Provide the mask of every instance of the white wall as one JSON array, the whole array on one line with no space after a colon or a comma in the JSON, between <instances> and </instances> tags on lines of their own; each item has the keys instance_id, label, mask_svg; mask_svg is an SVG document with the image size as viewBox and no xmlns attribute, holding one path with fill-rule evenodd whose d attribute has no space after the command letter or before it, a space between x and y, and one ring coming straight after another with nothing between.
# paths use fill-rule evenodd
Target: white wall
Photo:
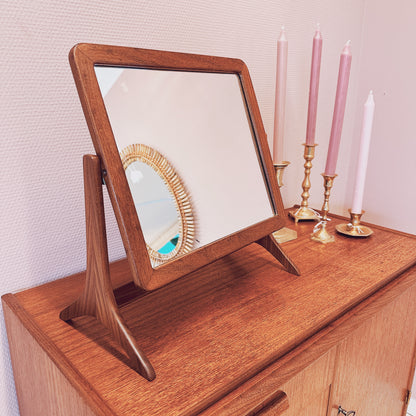
<instances>
[{"instance_id":1,"label":"white wall","mask_svg":"<svg viewBox=\"0 0 416 416\"><path fill-rule=\"evenodd\" d=\"M412 0L403 0L396 2L373 0L366 0L365 15L363 30L363 46L359 72L360 72L358 94L360 105L364 102L370 89L374 90L376 105L374 124L363 209L367 210L366 218L368 221L416 234L416 221L410 212L416 205L416 191L414 180L416 165L416 139L414 134L416 118L416 58L414 52L414 44L416 37L416 27L414 20L416 13L416 3ZM357 105L356 112L357 116L356 133L361 121L361 110Z\"/></svg>"},{"instance_id":2,"label":"white wall","mask_svg":"<svg viewBox=\"0 0 416 416\"><path fill-rule=\"evenodd\" d=\"M416 189L414 181L416 165L416 139L414 133L414 127L416 119L416 58L414 52L414 42L416 38L416 26L413 21L416 14L416 3L412 0L402 0L398 2L390 2L375 0L366 0L363 30L363 47L360 65L359 96L362 101L370 88L374 89L377 108L375 115L373 141L370 153L364 205L368 213L368 220L380 224L416 234L416 222L411 212L416 205ZM414 398L416 390L416 377L412 389Z\"/></svg>"},{"instance_id":3,"label":"white wall","mask_svg":"<svg viewBox=\"0 0 416 416\"><path fill-rule=\"evenodd\" d=\"M352 145L356 140L358 118L356 104L370 87L375 89L378 106L374 141L391 140L400 145L394 151L385 144L370 157L368 189L374 197L385 191L389 194L380 205L367 196L365 203L369 219L380 219L384 224L415 232L409 211L415 196L402 175L411 165L410 154L415 145L406 140L410 135L410 93L404 82L389 75L381 66L392 56L405 55L405 51L388 49L388 54L374 52L374 57L363 55L365 63L378 72L365 71L359 63L365 0L251 0L139 1L122 2L69 0L65 2L54 0L1 0L1 55L0 76L2 81L0 107L1 121L0 211L2 216L0 251L2 266L2 294L20 290L82 270L85 266L83 189L82 184L82 155L93 150L67 60L68 51L76 42L95 42L243 58L249 67L267 132L271 136L273 129L276 42L281 24L286 25L289 42L289 68L285 152L292 164L285 174L284 196L286 205L299 202L303 172L302 144L305 134L311 46L315 23L320 20L324 39L317 133L318 148L312 177L311 204L319 207L322 203L322 180L319 174L323 171L330 129L340 51L346 40L352 39L353 65L336 183L331 200L332 209L342 213L350 204ZM18 415L3 319L1 319L0 378L0 416ZM392 30L392 24L379 25L369 17L370 9L379 7L384 16L391 16L392 11L372 0L368 2L367 20L373 22L364 30L367 50L386 29ZM110 205L106 200L110 259L122 257L124 253ZM412 80L411 61L401 70L402 79ZM410 13L399 16L411 32ZM393 180L388 183L387 160L391 161ZM411 41L403 34L402 39L411 52ZM397 106L405 101L409 107L408 113ZM400 218L394 208L406 207ZM397 87L401 92L401 98L396 97ZM388 62L389 68L395 69L393 62ZM396 1L391 9L400 7ZM398 109L388 117L394 106Z\"/></svg>"}]
</instances>

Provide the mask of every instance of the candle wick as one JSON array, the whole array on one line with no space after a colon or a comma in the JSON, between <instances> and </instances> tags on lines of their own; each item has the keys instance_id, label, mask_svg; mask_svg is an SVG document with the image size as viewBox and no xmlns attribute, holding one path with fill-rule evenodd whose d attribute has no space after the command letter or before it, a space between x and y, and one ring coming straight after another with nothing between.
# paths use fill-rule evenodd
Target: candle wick
<instances>
[{"instance_id":1,"label":"candle wick","mask_svg":"<svg viewBox=\"0 0 416 416\"><path fill-rule=\"evenodd\" d=\"M319 31L320 31L320 25L321 27L320 23L317 23L316 26L316 30Z\"/></svg>"}]
</instances>

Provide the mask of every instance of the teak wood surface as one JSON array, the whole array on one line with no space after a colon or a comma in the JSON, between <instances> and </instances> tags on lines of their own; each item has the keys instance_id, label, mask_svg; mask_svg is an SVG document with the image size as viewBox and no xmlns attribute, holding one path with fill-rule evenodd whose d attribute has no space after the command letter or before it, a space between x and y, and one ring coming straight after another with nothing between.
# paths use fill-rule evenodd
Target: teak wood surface
<instances>
[{"instance_id":1,"label":"teak wood surface","mask_svg":"<svg viewBox=\"0 0 416 416\"><path fill-rule=\"evenodd\" d=\"M243 61L237 59L171 52L103 45L87 44L78 44L73 47L69 56L71 67L96 153L100 158L105 176L105 180L132 272L132 279L136 285L147 290L154 290L249 244L262 238L283 227L285 223L283 205L274 171L272 159L268 148L267 139L249 72ZM95 73L94 65L131 67L234 74L239 77L258 151L259 162L263 170L270 198L276 215L204 246L153 269L151 265L142 231L130 191ZM283 254L288 270L297 273L296 268L287 256ZM278 253L282 249L275 246L274 251Z\"/></svg>"},{"instance_id":2,"label":"teak wood surface","mask_svg":"<svg viewBox=\"0 0 416 416\"><path fill-rule=\"evenodd\" d=\"M374 314L416 283L416 238L373 226L375 234L366 239L352 239L337 235L334 244L323 245L310 240L311 223L292 224L298 233L298 239L285 244L285 250L299 266L302 276L294 276L285 271L272 255L258 244L252 244L154 292L137 291L135 298L121 285L132 280L126 259L110 264L110 271L117 296L125 301L120 311L135 337L155 368L157 376L153 382L146 381L127 365L127 359L110 337L108 331L91 318L76 318L71 326L59 319L59 313L70 299L77 299L83 288L85 272L16 294L4 296L5 309L16 315L96 414L109 416L156 415L220 415L223 409L232 409L241 397L253 397L261 387L265 396L276 398L263 405L287 406L283 394L276 389L323 355ZM335 219L329 226L330 232L339 221Z\"/></svg>"}]
</instances>

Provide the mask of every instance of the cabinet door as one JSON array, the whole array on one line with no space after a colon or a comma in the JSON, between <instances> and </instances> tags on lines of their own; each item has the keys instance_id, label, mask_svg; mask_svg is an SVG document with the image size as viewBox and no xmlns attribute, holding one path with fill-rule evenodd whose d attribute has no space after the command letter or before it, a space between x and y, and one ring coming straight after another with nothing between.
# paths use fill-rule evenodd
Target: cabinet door
<instances>
[{"instance_id":1,"label":"cabinet door","mask_svg":"<svg viewBox=\"0 0 416 416\"><path fill-rule=\"evenodd\" d=\"M416 286L413 286L381 310L372 318L365 323L339 344L337 349L336 368L328 415L333 416L337 415L339 406L348 411L355 410L357 416L399 416L405 413L405 399L412 372L413 360L415 352L416 326Z\"/></svg>"},{"instance_id":2,"label":"cabinet door","mask_svg":"<svg viewBox=\"0 0 416 416\"><path fill-rule=\"evenodd\" d=\"M335 350L334 348L313 363L307 368L299 373L288 382L281 386L281 390L285 392L289 400L289 409L282 413L282 416L298 416L302 415L313 416L326 416L331 382L333 376L335 356ZM272 411L267 411L261 412L261 416L271 416L277 414Z\"/></svg>"}]
</instances>

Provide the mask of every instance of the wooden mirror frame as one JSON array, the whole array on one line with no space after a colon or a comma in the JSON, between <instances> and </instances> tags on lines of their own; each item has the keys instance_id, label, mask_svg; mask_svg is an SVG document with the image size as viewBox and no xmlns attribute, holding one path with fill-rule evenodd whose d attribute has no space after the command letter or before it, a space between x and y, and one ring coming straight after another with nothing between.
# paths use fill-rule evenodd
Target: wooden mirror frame
<instances>
[{"instance_id":1,"label":"wooden mirror frame","mask_svg":"<svg viewBox=\"0 0 416 416\"><path fill-rule=\"evenodd\" d=\"M70 63L85 116L97 155L100 159L103 178L107 187L123 241L135 285L147 290L154 290L243 247L254 242L258 242L271 252L292 272L296 272L295 268L282 252L270 235L284 226L284 209L276 178L258 105L248 70L244 62L238 59L113 46L89 44L78 44L73 47L69 55ZM276 211L274 216L208 244L189 253L174 259L154 269L152 267L139 221L122 164L95 72L94 66L113 66L200 72L235 74L239 77L258 151L259 159L262 166L272 205Z\"/></svg>"}]
</instances>

